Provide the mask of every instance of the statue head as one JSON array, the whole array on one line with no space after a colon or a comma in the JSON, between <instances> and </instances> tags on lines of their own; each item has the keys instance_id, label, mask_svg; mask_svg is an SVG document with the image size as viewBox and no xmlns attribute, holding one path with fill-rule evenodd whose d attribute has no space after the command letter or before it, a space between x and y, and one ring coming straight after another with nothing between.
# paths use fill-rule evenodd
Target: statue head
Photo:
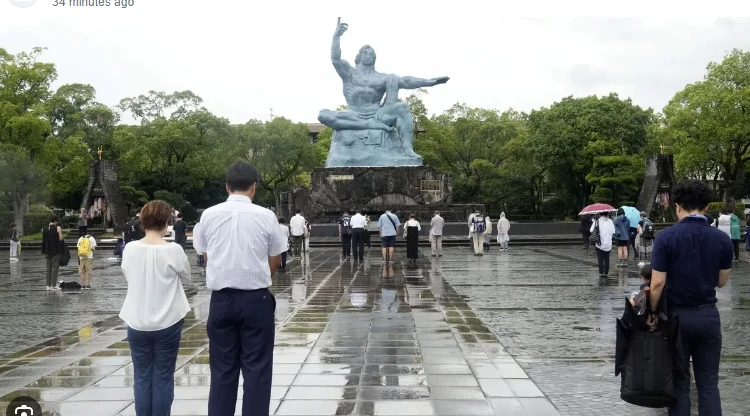
<instances>
[{"instance_id":1,"label":"statue head","mask_svg":"<svg viewBox=\"0 0 750 416\"><path fill-rule=\"evenodd\" d=\"M367 66L374 66L376 59L376 54L373 48L369 45L365 45L361 47L355 59L355 64L357 65L361 64Z\"/></svg>"}]
</instances>

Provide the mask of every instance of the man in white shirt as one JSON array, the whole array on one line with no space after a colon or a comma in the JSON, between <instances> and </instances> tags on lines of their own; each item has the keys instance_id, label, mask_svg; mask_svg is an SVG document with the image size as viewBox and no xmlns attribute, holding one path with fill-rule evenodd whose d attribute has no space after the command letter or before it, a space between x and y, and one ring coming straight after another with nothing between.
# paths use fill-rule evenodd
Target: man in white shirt
<instances>
[{"instance_id":1,"label":"man in white shirt","mask_svg":"<svg viewBox=\"0 0 750 416\"><path fill-rule=\"evenodd\" d=\"M355 215L351 217L350 223L352 231L352 250L356 259L363 260L364 254L364 248L367 230L366 231L367 221L366 217L361 214L361 209L357 209Z\"/></svg>"},{"instance_id":2,"label":"man in white shirt","mask_svg":"<svg viewBox=\"0 0 750 416\"><path fill-rule=\"evenodd\" d=\"M282 252L287 248L274 212L251 203L260 174L249 163L237 162L230 166L227 173L226 188L229 195L227 201L204 211L200 221L201 225L194 243L207 261L206 286L212 291L207 328L209 341L211 377L208 413L213 416L230 416L235 414L240 368L244 377L242 415L269 415L275 328L274 316L276 301L269 289L271 278L280 265Z\"/></svg>"},{"instance_id":3,"label":"man in white shirt","mask_svg":"<svg viewBox=\"0 0 750 416\"><path fill-rule=\"evenodd\" d=\"M305 218L301 214L301 210L297 209L296 211L296 215L292 217L289 224L291 231L293 242L293 256L296 258L301 258L302 244L304 244L304 236L306 233L306 222Z\"/></svg>"},{"instance_id":4,"label":"man in white shirt","mask_svg":"<svg viewBox=\"0 0 750 416\"><path fill-rule=\"evenodd\" d=\"M80 237L77 243L79 262L79 277L81 288L86 290L90 290L91 276L93 265L94 251L97 245L95 238L89 234L85 234L84 236Z\"/></svg>"},{"instance_id":5,"label":"man in white shirt","mask_svg":"<svg viewBox=\"0 0 750 416\"><path fill-rule=\"evenodd\" d=\"M440 215L440 213L436 211L431 221L430 237L432 257L436 257L437 256L442 257L443 253L442 246L442 234L444 226L444 219Z\"/></svg>"}]
</instances>

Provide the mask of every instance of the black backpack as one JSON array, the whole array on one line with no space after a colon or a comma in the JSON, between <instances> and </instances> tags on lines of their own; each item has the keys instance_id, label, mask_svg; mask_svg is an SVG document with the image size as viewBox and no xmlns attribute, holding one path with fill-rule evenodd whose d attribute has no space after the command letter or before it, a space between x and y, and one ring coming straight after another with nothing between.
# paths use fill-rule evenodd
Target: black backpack
<instances>
[{"instance_id":1,"label":"black backpack","mask_svg":"<svg viewBox=\"0 0 750 416\"><path fill-rule=\"evenodd\" d=\"M348 235L352 234L352 230L350 222L351 218L347 216L341 219L342 233Z\"/></svg>"},{"instance_id":2,"label":"black backpack","mask_svg":"<svg viewBox=\"0 0 750 416\"><path fill-rule=\"evenodd\" d=\"M645 220L644 221L642 238L648 240L653 240L655 237L655 232L653 223L649 220L647 219Z\"/></svg>"}]
</instances>

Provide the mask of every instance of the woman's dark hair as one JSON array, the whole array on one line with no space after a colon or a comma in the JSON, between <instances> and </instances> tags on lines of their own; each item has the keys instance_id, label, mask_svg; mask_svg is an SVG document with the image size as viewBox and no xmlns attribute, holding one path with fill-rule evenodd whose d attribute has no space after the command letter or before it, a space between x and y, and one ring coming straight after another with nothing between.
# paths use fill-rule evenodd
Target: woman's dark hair
<instances>
[{"instance_id":1,"label":"woman's dark hair","mask_svg":"<svg viewBox=\"0 0 750 416\"><path fill-rule=\"evenodd\" d=\"M412 213L410 215L409 213L409 218L411 219L415 219L415 215L416 214Z\"/></svg>"},{"instance_id":2,"label":"woman's dark hair","mask_svg":"<svg viewBox=\"0 0 750 416\"><path fill-rule=\"evenodd\" d=\"M51 223L57 223L59 219L59 217L55 214L53 213L48 215L48 222Z\"/></svg>"},{"instance_id":3,"label":"woman's dark hair","mask_svg":"<svg viewBox=\"0 0 750 416\"><path fill-rule=\"evenodd\" d=\"M672 199L674 203L681 206L684 211L701 211L705 209L713 199L713 195L711 190L703 181L695 179L687 179L676 184L672 191Z\"/></svg>"},{"instance_id":4,"label":"woman's dark hair","mask_svg":"<svg viewBox=\"0 0 750 416\"><path fill-rule=\"evenodd\" d=\"M244 192L249 190L254 184L258 182L259 178L257 170L249 163L239 161L234 163L228 168L226 178L226 184L231 192Z\"/></svg>"},{"instance_id":5,"label":"woman's dark hair","mask_svg":"<svg viewBox=\"0 0 750 416\"><path fill-rule=\"evenodd\" d=\"M730 204L726 204L725 206L724 204L724 209L726 214L733 214L735 210L734 211L734 207Z\"/></svg>"},{"instance_id":6,"label":"woman's dark hair","mask_svg":"<svg viewBox=\"0 0 750 416\"><path fill-rule=\"evenodd\" d=\"M617 213L618 216L625 215L625 212L623 208L618 208Z\"/></svg>"},{"instance_id":7,"label":"woman's dark hair","mask_svg":"<svg viewBox=\"0 0 750 416\"><path fill-rule=\"evenodd\" d=\"M286 220L285 219L284 217L279 217L278 220L279 224L284 224Z\"/></svg>"},{"instance_id":8,"label":"woman's dark hair","mask_svg":"<svg viewBox=\"0 0 750 416\"><path fill-rule=\"evenodd\" d=\"M169 219L172 217L172 211L168 203L160 200L155 200L146 204L141 211L140 221L144 230L161 230L165 228Z\"/></svg>"}]
</instances>

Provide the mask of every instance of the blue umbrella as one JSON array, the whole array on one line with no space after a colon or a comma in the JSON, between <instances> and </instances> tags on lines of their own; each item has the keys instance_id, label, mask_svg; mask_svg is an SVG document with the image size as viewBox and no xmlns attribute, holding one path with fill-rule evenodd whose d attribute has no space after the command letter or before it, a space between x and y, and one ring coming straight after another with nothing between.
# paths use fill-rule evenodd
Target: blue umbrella
<instances>
[{"instance_id":1,"label":"blue umbrella","mask_svg":"<svg viewBox=\"0 0 750 416\"><path fill-rule=\"evenodd\" d=\"M634 207L628 206L624 206L620 207L625 211L625 214L629 221L631 228L637 228L640 221L640 211Z\"/></svg>"}]
</instances>

